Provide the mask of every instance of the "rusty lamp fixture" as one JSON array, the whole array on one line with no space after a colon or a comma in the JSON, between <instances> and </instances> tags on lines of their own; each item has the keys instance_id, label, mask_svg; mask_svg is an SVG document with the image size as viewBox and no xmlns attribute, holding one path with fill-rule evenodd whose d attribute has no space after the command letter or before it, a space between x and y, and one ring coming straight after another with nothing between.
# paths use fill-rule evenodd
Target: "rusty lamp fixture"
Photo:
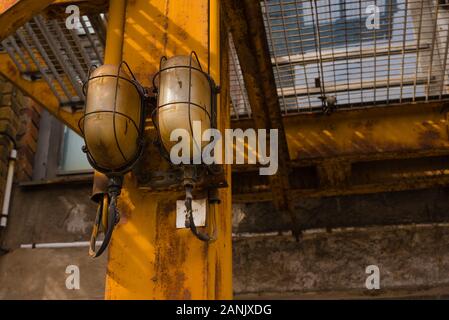
<instances>
[{"instance_id":1,"label":"rusty lamp fixture","mask_svg":"<svg viewBox=\"0 0 449 320\"><path fill-rule=\"evenodd\" d=\"M198 120L201 124L201 136L205 130L217 127L217 96L219 89L209 74L203 71L198 56L194 51L188 56L175 56L170 58L162 57L160 63L160 69L153 78L153 85L157 98L157 105L152 114L154 124L158 132L160 150L165 159L171 162L169 158L170 149L178 142L170 141L171 132L176 129L184 129L190 134L190 163L194 163L193 158L201 154L202 142L196 140L193 128L193 122ZM214 239L207 234L201 232L196 228L193 217L192 202L193 198L192 193L197 181L206 171L210 171L211 167L203 164L183 164L182 168L183 172L183 183L186 193L185 201L186 211L186 221L185 226L190 229L196 237L203 241L210 241ZM215 196L213 201L219 201Z\"/></svg>"},{"instance_id":2,"label":"rusty lamp fixture","mask_svg":"<svg viewBox=\"0 0 449 320\"><path fill-rule=\"evenodd\" d=\"M120 215L117 209L117 198L120 194L124 174L130 171L141 155L143 148L143 137L147 99L146 91L137 81L127 63L123 62L118 65L103 65L90 71L88 79L83 88L86 99L85 113L78 123L85 142L83 149L89 162L93 168L107 176L109 180L107 192L99 203L96 219L92 234L89 254L93 257L99 257L107 247L113 232L114 227L118 223ZM95 252L96 237L102 226L105 235L102 246Z\"/></svg>"}]
</instances>

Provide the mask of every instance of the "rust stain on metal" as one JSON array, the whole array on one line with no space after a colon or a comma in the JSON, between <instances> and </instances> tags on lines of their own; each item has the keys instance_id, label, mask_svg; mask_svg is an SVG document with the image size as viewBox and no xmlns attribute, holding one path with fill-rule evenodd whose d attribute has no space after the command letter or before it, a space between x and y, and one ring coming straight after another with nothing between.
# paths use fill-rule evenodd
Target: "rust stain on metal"
<instances>
[{"instance_id":1,"label":"rust stain on metal","mask_svg":"<svg viewBox=\"0 0 449 320\"><path fill-rule=\"evenodd\" d=\"M189 289L185 287L186 277L183 266L186 258L186 246L183 239L173 232L173 217L176 213L176 204L172 201L164 201L158 204L157 215L156 253L155 280L159 289L167 299L191 299L191 294Z\"/></svg>"},{"instance_id":2,"label":"rust stain on metal","mask_svg":"<svg viewBox=\"0 0 449 320\"><path fill-rule=\"evenodd\" d=\"M18 28L38 14L51 4L55 0L32 0L23 0L12 2L8 0L8 3L3 4L4 1L0 2L0 40L4 39L10 35Z\"/></svg>"},{"instance_id":3,"label":"rust stain on metal","mask_svg":"<svg viewBox=\"0 0 449 320\"><path fill-rule=\"evenodd\" d=\"M221 268L221 264L219 259L216 260L215 269L215 280L214 278L215 286L215 292L216 294L220 292L221 288L223 287L222 282L222 277L220 276L222 272ZM215 298L217 298L216 296Z\"/></svg>"},{"instance_id":4,"label":"rust stain on metal","mask_svg":"<svg viewBox=\"0 0 449 320\"><path fill-rule=\"evenodd\" d=\"M435 145L441 138L440 132L434 129L429 129L418 134L418 142L419 146L423 149L430 149L434 148Z\"/></svg>"},{"instance_id":5,"label":"rust stain on metal","mask_svg":"<svg viewBox=\"0 0 449 320\"><path fill-rule=\"evenodd\" d=\"M14 74L18 73L18 71L14 65L10 62L8 60L7 65L7 69L10 74Z\"/></svg>"},{"instance_id":6,"label":"rust stain on metal","mask_svg":"<svg viewBox=\"0 0 449 320\"><path fill-rule=\"evenodd\" d=\"M176 229L176 206L177 194L170 192L151 192L138 188L138 182L133 179L142 177L148 172L164 170L170 165L160 157L160 151L153 145L155 129L148 120L146 131L146 152L133 171L133 177L127 177L124 187L136 208L130 209L128 221L115 230L111 244L109 265L110 271L107 280L107 297L123 299L203 299L207 296L209 282L207 264L214 265L205 244L194 237L188 229ZM202 0L193 6L190 0L168 0L135 0L135 5L127 7L123 53L123 57L137 73L138 78L145 86L150 86L150 75L158 70L160 56L167 55L188 54L195 49L203 63L207 57L207 24L209 20L206 8L210 0ZM224 292L223 298L230 298L232 294L232 279L228 277L232 272L228 262L231 258L232 250L222 250L224 242L230 249L231 243L231 230L228 224L228 229L218 230L219 238L213 251L222 258L222 273ZM211 0L210 33L211 73L218 83L220 76L219 64L221 52L217 45L218 35L219 2ZM217 214L220 223L224 218L230 220L230 205L220 205ZM224 122L229 120L228 108L219 107L219 119ZM222 193L230 193L230 188ZM148 53L148 48L154 49Z\"/></svg>"},{"instance_id":7,"label":"rust stain on metal","mask_svg":"<svg viewBox=\"0 0 449 320\"><path fill-rule=\"evenodd\" d=\"M426 150L434 148L449 148L449 143L445 115L440 112L441 104L436 103L423 105L405 105L400 107L376 108L359 111L338 112L326 117L318 115L307 115L289 116L284 119L285 129L287 133L289 150L292 158L301 161L309 159L315 159L348 156L367 155L371 154L375 156L380 153L387 152L398 152Z\"/></svg>"}]
</instances>

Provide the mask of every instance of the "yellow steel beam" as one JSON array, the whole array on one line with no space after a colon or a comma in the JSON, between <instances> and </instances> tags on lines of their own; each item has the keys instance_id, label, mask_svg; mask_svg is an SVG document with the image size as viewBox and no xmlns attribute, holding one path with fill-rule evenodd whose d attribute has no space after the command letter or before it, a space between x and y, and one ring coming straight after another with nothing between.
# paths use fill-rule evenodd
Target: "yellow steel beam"
<instances>
[{"instance_id":1,"label":"yellow steel beam","mask_svg":"<svg viewBox=\"0 0 449 320\"><path fill-rule=\"evenodd\" d=\"M78 122L81 116L82 112L76 112L72 113L61 108L58 100L55 96L46 82L42 80L34 81L29 81L23 78L19 71L17 69L14 63L8 55L4 53L5 54L0 54L0 74L21 90L26 95L33 99L37 103L47 110L53 115L60 120L70 128L79 134Z\"/></svg>"},{"instance_id":2,"label":"yellow steel beam","mask_svg":"<svg viewBox=\"0 0 449 320\"><path fill-rule=\"evenodd\" d=\"M106 12L109 4L109 0L94 0L96 1L88 0L56 0L45 10L45 14L46 14L51 18L63 18L68 16L65 11L66 7L70 5L74 5L78 6L81 15L97 14ZM124 2L124 0L121 1Z\"/></svg>"},{"instance_id":3,"label":"yellow steel beam","mask_svg":"<svg viewBox=\"0 0 449 320\"><path fill-rule=\"evenodd\" d=\"M269 178L275 204L277 208L291 212L290 201L288 194L289 184L289 154L279 100L277 95L276 86L267 40L260 3L252 0L228 0L223 3L223 10L235 45L241 68L249 101L251 106L255 128L260 129L277 129L279 136L278 146L279 160L279 167L277 173Z\"/></svg>"},{"instance_id":4,"label":"yellow steel beam","mask_svg":"<svg viewBox=\"0 0 449 320\"><path fill-rule=\"evenodd\" d=\"M89 0L54 0L53 3L55 5L72 5L70 4L78 5L90 2L92 2L94 1ZM99 1L95 1L94 2L98 2Z\"/></svg>"},{"instance_id":5,"label":"yellow steel beam","mask_svg":"<svg viewBox=\"0 0 449 320\"><path fill-rule=\"evenodd\" d=\"M354 158L360 158L366 156L391 152L401 153L426 150L449 149L449 144L446 115L442 110L442 103L432 103L380 108L365 109L354 111L338 112L329 116L323 115L309 115L294 117L286 117L284 120L291 159L300 161L311 159L350 156Z\"/></svg>"},{"instance_id":6,"label":"yellow steel beam","mask_svg":"<svg viewBox=\"0 0 449 320\"><path fill-rule=\"evenodd\" d=\"M445 166L445 159L449 157L449 143L448 124L446 112L447 106L441 102L433 102L335 112L331 115L311 114L303 114L288 116L283 118L293 168L292 174L303 182L300 186L293 186L290 192L293 198L372 193L425 188L449 184L449 166ZM243 179L236 175L235 201L269 201L273 198L269 189L265 188L255 196L251 190L262 190L264 182L253 175L250 184L244 182L250 180L244 172L252 169L234 166L242 175ZM246 128L254 126L251 120L233 121L233 127Z\"/></svg>"},{"instance_id":7,"label":"yellow steel beam","mask_svg":"<svg viewBox=\"0 0 449 320\"><path fill-rule=\"evenodd\" d=\"M9 9L16 4L19 0L4 0L0 2L0 14L2 14L7 10Z\"/></svg>"},{"instance_id":8,"label":"yellow steel beam","mask_svg":"<svg viewBox=\"0 0 449 320\"><path fill-rule=\"evenodd\" d=\"M34 16L39 13L43 10L55 0L20 0L18 1L7 1L4 3L0 3L0 41L10 35L18 28L24 24L28 21Z\"/></svg>"},{"instance_id":9,"label":"yellow steel beam","mask_svg":"<svg viewBox=\"0 0 449 320\"><path fill-rule=\"evenodd\" d=\"M154 194L139 189L134 177L131 173L126 178L119 205L122 214L122 218L114 233L110 246L106 288L106 299L228 299L232 297L231 238L231 199L230 188L220 191L221 204L211 209L216 209L214 217L218 238L216 242L208 244L197 240L188 229L175 229L176 202L182 195L175 192ZM187 0L135 0L127 2L123 57L134 71L137 78L146 86L150 86L151 76L158 70L160 56L187 55L193 50L197 52L204 67L207 68L208 48L208 24L210 11L210 70L213 77L223 88L219 104L220 129L229 126L229 113L226 74L220 71L220 54L225 52L226 46L220 41L219 10L219 0L210 0L210 10L208 10L208 0L198 0L194 2ZM157 152L147 151L150 162L145 169L160 168L165 164L159 163ZM227 176L230 181L230 169L226 168Z\"/></svg>"},{"instance_id":10,"label":"yellow steel beam","mask_svg":"<svg viewBox=\"0 0 449 320\"><path fill-rule=\"evenodd\" d=\"M449 150L449 139L445 109L448 106L441 102L399 105L379 108L371 108L341 111L328 115L318 113L290 115L283 118L287 138L290 157L296 164L305 165L316 163L328 158L341 158L353 161L361 160L380 159L384 156L390 158L394 155L398 157L402 154L415 152L419 153L443 150ZM252 119L232 121L233 128L244 128L255 127Z\"/></svg>"}]
</instances>

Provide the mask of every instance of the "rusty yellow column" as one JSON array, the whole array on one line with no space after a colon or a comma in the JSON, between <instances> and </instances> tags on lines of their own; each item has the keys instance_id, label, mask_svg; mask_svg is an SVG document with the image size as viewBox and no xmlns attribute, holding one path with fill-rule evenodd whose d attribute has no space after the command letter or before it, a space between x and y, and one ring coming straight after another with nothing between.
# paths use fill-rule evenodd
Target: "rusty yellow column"
<instances>
[{"instance_id":1,"label":"rusty yellow column","mask_svg":"<svg viewBox=\"0 0 449 320\"><path fill-rule=\"evenodd\" d=\"M218 237L216 242L209 244L199 241L186 229L176 229L176 200L184 196L180 193L167 192L157 193L146 191L138 185L135 172L127 174L119 205L122 215L121 220L115 231L110 245L105 298L111 299L232 299L231 199L230 187L219 191L222 203L217 206L214 220L217 227ZM210 74L222 88L218 106L220 130L229 126L227 79L226 73L220 73L221 67L226 68L227 55L225 41L220 41L220 17L218 0L134 0L127 2L125 28L123 46L123 59L128 62L139 81L145 86L151 86L151 77L158 69L161 56L187 55L193 50L197 52L205 71L210 58ZM146 155L149 170L166 166L155 153ZM230 168L226 167L229 186L230 184ZM149 124L147 135L153 129ZM219 57L222 50L224 58Z\"/></svg>"}]
</instances>

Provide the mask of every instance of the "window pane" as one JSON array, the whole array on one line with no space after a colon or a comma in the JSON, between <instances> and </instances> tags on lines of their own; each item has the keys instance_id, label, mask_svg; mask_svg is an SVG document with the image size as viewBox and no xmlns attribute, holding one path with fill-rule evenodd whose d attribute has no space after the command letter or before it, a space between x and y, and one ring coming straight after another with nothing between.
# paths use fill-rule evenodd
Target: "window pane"
<instances>
[{"instance_id":1,"label":"window pane","mask_svg":"<svg viewBox=\"0 0 449 320\"><path fill-rule=\"evenodd\" d=\"M63 153L61 159L60 167L61 171L65 172L78 171L82 171L91 170L92 168L88 162L85 153L81 149L84 144L84 140L78 135L73 131L67 127L65 127L64 130L63 149L62 147Z\"/></svg>"}]
</instances>

